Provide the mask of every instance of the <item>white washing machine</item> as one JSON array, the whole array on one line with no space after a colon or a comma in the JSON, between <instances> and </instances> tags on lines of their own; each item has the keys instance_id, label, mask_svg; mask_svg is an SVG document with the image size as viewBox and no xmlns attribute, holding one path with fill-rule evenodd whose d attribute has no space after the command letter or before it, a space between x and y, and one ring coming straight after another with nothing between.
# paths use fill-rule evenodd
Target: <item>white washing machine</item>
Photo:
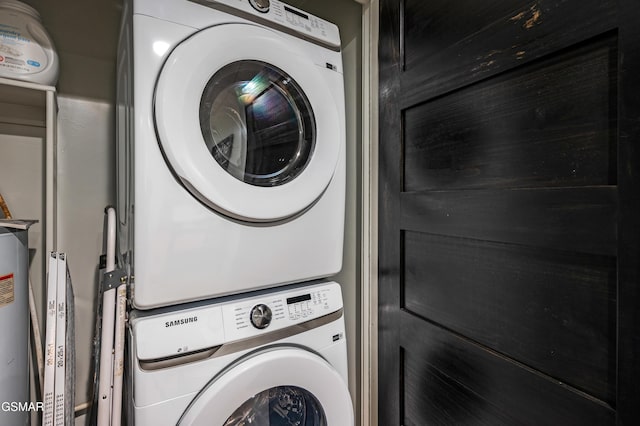
<instances>
[{"instance_id":1,"label":"white washing machine","mask_svg":"<svg viewBox=\"0 0 640 426\"><path fill-rule=\"evenodd\" d=\"M334 275L341 269L345 204L345 140L344 93L339 32L335 25L275 0L135 0L126 2L119 46L117 120L118 205L120 249L134 279L132 302L139 309L147 309Z\"/></svg>"},{"instance_id":2,"label":"white washing machine","mask_svg":"<svg viewBox=\"0 0 640 426\"><path fill-rule=\"evenodd\" d=\"M302 286L288 286L275 291L260 291L249 297L231 296L212 303L199 302L178 308L163 308L160 312L146 311L134 312L131 318L129 332L130 361L128 375L129 424L141 426L166 424L239 426L246 425L352 426L354 422L353 408L347 385L347 352L340 286L333 281Z\"/></svg>"}]
</instances>

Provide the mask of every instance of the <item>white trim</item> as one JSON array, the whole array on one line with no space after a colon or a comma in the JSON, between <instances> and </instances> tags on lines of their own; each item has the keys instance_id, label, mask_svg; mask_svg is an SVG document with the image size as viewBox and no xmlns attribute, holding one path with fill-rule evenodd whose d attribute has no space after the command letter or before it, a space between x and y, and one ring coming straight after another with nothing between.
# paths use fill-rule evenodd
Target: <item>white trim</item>
<instances>
[{"instance_id":1,"label":"white trim","mask_svg":"<svg viewBox=\"0 0 640 426\"><path fill-rule=\"evenodd\" d=\"M5 85L25 88L35 90L37 90L56 93L56 89L54 86L50 86L31 82L18 80L3 78L0 77L0 84Z\"/></svg>"},{"instance_id":2,"label":"white trim","mask_svg":"<svg viewBox=\"0 0 640 426\"><path fill-rule=\"evenodd\" d=\"M361 251L362 255L361 274L362 278L361 307L361 422L363 426L374 426L378 425L377 352L378 345L377 334L377 314L378 296L377 253L378 237L377 233L378 185L378 44L379 0L369 0L363 6L362 30L363 34L362 83L363 87L362 108L362 238Z\"/></svg>"},{"instance_id":3,"label":"white trim","mask_svg":"<svg viewBox=\"0 0 640 426\"><path fill-rule=\"evenodd\" d=\"M46 90L46 128L45 151L45 198L46 202L44 223L45 231L45 254L57 250L57 231L58 227L57 206L57 115L58 106L55 89L47 86L30 87L36 89ZM33 82L28 84L32 86Z\"/></svg>"}]
</instances>

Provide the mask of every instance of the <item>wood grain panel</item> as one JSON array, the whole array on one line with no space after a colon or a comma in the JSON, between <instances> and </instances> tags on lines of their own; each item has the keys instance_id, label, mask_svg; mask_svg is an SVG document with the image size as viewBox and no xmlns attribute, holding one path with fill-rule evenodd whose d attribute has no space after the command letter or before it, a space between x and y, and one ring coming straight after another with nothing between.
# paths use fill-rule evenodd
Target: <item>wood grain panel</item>
<instances>
[{"instance_id":1,"label":"wood grain panel","mask_svg":"<svg viewBox=\"0 0 640 426\"><path fill-rule=\"evenodd\" d=\"M398 326L398 316L399 296L396 282L400 269L398 265L401 250L398 211L401 181L400 170L397 166L401 160L401 152L392 143L379 146L380 153L379 188L380 192L379 201L380 214L390 219L379 224L379 272L378 276L379 290L379 311L385 325L379 332L379 340L384 343L378 345L378 357L385 360L377 375L378 380L385 383L384 390L385 396L383 404L379 404L378 425L399 425L400 396L399 375L400 368L398 334L396 330ZM397 107L399 90L398 68L396 64L400 55L399 48L399 5L397 1L380 1L380 36L379 71L380 75L379 108L380 114L385 117L385 126L380 126L380 138L391 139L401 131L400 112Z\"/></svg>"},{"instance_id":2,"label":"wood grain panel","mask_svg":"<svg viewBox=\"0 0 640 426\"><path fill-rule=\"evenodd\" d=\"M619 101L619 135L620 133L618 187L620 200L618 226L620 236L618 262L619 297L618 312L619 317L618 368L618 395L616 405L618 412L618 425L637 424L640 418L640 244L640 127L639 123L640 109L640 4L637 0L620 0L618 13L620 18L620 49L621 53Z\"/></svg>"},{"instance_id":3,"label":"wood grain panel","mask_svg":"<svg viewBox=\"0 0 640 426\"><path fill-rule=\"evenodd\" d=\"M439 189L585 186L616 184L616 86L615 39L608 38L569 52L467 88L450 95L404 111L404 191Z\"/></svg>"},{"instance_id":4,"label":"wood grain panel","mask_svg":"<svg viewBox=\"0 0 640 426\"><path fill-rule=\"evenodd\" d=\"M448 48L454 48L459 41L463 40L489 26L494 22L505 16L511 16L515 10L513 5L502 0L476 1L468 1L432 0L428 2L421 0L405 0L405 6L403 23L405 60L405 69L410 70L419 67L424 60L437 58L448 52ZM440 10L438 14L429 13L435 9Z\"/></svg>"},{"instance_id":5,"label":"wood grain panel","mask_svg":"<svg viewBox=\"0 0 640 426\"><path fill-rule=\"evenodd\" d=\"M447 374L432 365L444 361L432 359L441 355L435 351L426 364L424 359L410 352L406 352L404 377L405 407L404 425L422 426L427 425L475 425L508 426L516 423L515 419L511 418L497 407L490 404L463 384L451 379ZM418 376L422 380L415 380ZM465 373L473 373L471 370Z\"/></svg>"},{"instance_id":6,"label":"wood grain panel","mask_svg":"<svg viewBox=\"0 0 640 426\"><path fill-rule=\"evenodd\" d=\"M401 225L403 229L422 232L550 248L555 249L616 256L617 250L617 194L616 187L538 189L450 191L433 191L421 193L402 193L401 198Z\"/></svg>"},{"instance_id":7,"label":"wood grain panel","mask_svg":"<svg viewBox=\"0 0 640 426\"><path fill-rule=\"evenodd\" d=\"M422 0L405 0L403 34L405 72L401 75L404 108L505 71L598 36L616 27L616 0L581 0L578 7L571 1L541 0L522 2L495 0L479 2L475 0L462 0L454 2L439 0L426 2Z\"/></svg>"},{"instance_id":8,"label":"wood grain panel","mask_svg":"<svg viewBox=\"0 0 640 426\"><path fill-rule=\"evenodd\" d=\"M640 323L640 184L640 2L636 0L456 0L380 0L380 162L379 423L386 425L476 424L541 425L632 425L640 420L640 375L638 327Z\"/></svg>"},{"instance_id":9,"label":"wood grain panel","mask_svg":"<svg viewBox=\"0 0 640 426\"><path fill-rule=\"evenodd\" d=\"M593 425L602 426L615 424L615 413L608 405L589 399L565 386L560 382L541 375L454 334L450 333L405 312L401 318L404 410L401 424L421 426L430 425L581 425Z\"/></svg>"},{"instance_id":10,"label":"wood grain panel","mask_svg":"<svg viewBox=\"0 0 640 426\"><path fill-rule=\"evenodd\" d=\"M605 401L612 402L615 398L616 292L616 258L580 254L407 232L404 241L404 263L403 288L405 309L454 331Z\"/></svg>"}]
</instances>

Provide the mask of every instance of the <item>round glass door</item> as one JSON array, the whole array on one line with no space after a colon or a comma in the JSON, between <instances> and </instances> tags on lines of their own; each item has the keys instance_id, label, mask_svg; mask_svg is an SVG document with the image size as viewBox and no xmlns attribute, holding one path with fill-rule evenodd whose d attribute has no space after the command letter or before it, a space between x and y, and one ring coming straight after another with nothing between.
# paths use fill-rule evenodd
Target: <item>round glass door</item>
<instances>
[{"instance_id":1,"label":"round glass door","mask_svg":"<svg viewBox=\"0 0 640 426\"><path fill-rule=\"evenodd\" d=\"M283 426L297 425L302 426L327 426L326 417L323 409L316 397L307 390L294 386L277 386L261 392L249 399L236 410L225 422L222 426L242 426L246 425Z\"/></svg>"},{"instance_id":2,"label":"round glass door","mask_svg":"<svg viewBox=\"0 0 640 426\"><path fill-rule=\"evenodd\" d=\"M238 180L255 186L270 187L284 184L296 178L306 167L312 155L315 142L315 119L308 100L298 84L282 70L265 62L246 60L227 64L214 74L207 84L200 103L200 126L207 150L221 167Z\"/></svg>"},{"instance_id":3,"label":"round glass door","mask_svg":"<svg viewBox=\"0 0 640 426\"><path fill-rule=\"evenodd\" d=\"M177 426L205 426L212 425L235 426L255 425L264 426L321 426L336 425L353 426L354 420L351 398L345 382L342 377L326 360L314 353L295 347L284 347L280 346L261 350L246 355L225 368L198 393L182 415Z\"/></svg>"},{"instance_id":4,"label":"round glass door","mask_svg":"<svg viewBox=\"0 0 640 426\"><path fill-rule=\"evenodd\" d=\"M319 65L296 43L289 42L275 31L248 24L225 24L207 28L184 40L169 52L155 87L153 123L162 155L172 173L189 193L203 204L227 216L247 222L275 222L300 214L320 198L332 180L339 159L344 158L344 129L343 106L337 103L336 90L342 90L341 76ZM233 40L232 49L226 41Z\"/></svg>"}]
</instances>

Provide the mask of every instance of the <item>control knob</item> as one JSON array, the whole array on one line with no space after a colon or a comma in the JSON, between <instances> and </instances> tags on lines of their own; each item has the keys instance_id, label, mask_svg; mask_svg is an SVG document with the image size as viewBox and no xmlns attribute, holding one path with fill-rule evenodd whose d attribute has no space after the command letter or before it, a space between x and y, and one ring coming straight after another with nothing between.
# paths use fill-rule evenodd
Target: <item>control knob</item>
<instances>
[{"instance_id":1,"label":"control knob","mask_svg":"<svg viewBox=\"0 0 640 426\"><path fill-rule=\"evenodd\" d=\"M251 324L255 327L259 329L263 329L267 327L270 323L272 319L272 311L267 305L263 304L258 304L252 308L250 314L250 318Z\"/></svg>"},{"instance_id":2,"label":"control knob","mask_svg":"<svg viewBox=\"0 0 640 426\"><path fill-rule=\"evenodd\" d=\"M266 13L269 11L270 5L270 0L249 0L249 2L254 9L262 13Z\"/></svg>"}]
</instances>

